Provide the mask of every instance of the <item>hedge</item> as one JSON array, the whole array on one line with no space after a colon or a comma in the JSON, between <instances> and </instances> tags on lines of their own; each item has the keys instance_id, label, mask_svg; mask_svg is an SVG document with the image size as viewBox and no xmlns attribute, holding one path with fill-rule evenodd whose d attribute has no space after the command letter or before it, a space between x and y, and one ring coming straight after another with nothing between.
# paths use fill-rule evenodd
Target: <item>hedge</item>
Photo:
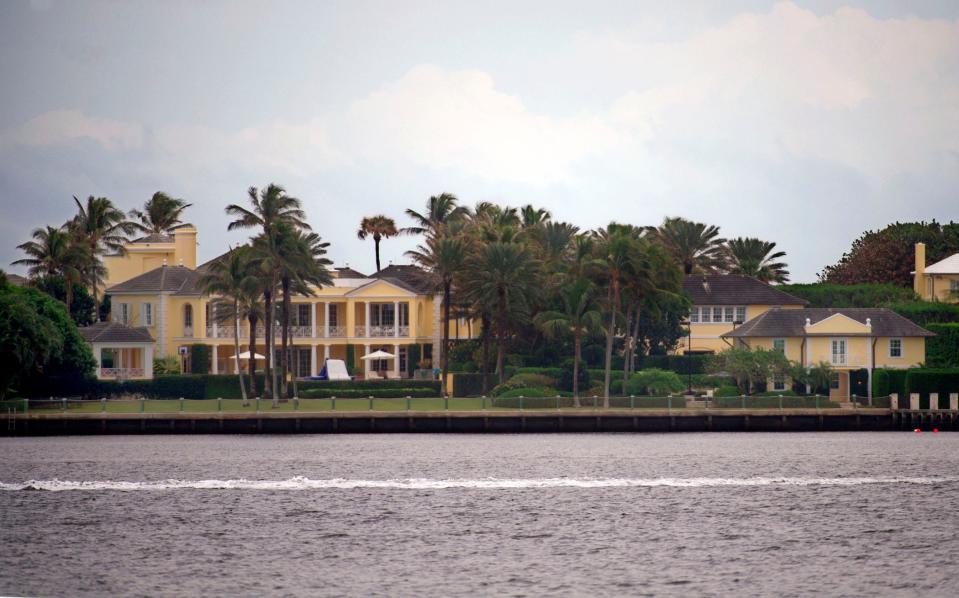
<instances>
[{"instance_id":1,"label":"hedge","mask_svg":"<svg viewBox=\"0 0 959 598\"><path fill-rule=\"evenodd\" d=\"M909 370L903 369L875 369L873 372L873 397L880 397L888 396L893 393L897 393L901 397L905 396L905 380Z\"/></svg>"},{"instance_id":2,"label":"hedge","mask_svg":"<svg viewBox=\"0 0 959 598\"><path fill-rule=\"evenodd\" d=\"M644 369L653 368L672 371L678 374L701 374L706 373L707 363L711 356L709 355L649 355L639 357L639 363L636 369Z\"/></svg>"},{"instance_id":3,"label":"hedge","mask_svg":"<svg viewBox=\"0 0 959 598\"><path fill-rule=\"evenodd\" d=\"M928 404L928 397L930 393L939 393L940 406L948 406L948 397L950 393L959 392L959 368L926 369L909 369L905 379L905 389L904 396L908 398L911 393L919 393L922 408Z\"/></svg>"},{"instance_id":4,"label":"hedge","mask_svg":"<svg viewBox=\"0 0 959 598\"><path fill-rule=\"evenodd\" d=\"M959 323L959 305L937 302L914 301L897 303L890 305L890 309L924 327L936 323Z\"/></svg>"},{"instance_id":5,"label":"hedge","mask_svg":"<svg viewBox=\"0 0 959 598\"><path fill-rule=\"evenodd\" d=\"M811 284L791 284L777 286L777 289L809 301L809 307L816 308L866 308L879 307L899 302L911 302L916 300L916 295L912 289L892 284L865 283L859 284L809 283Z\"/></svg>"},{"instance_id":6,"label":"hedge","mask_svg":"<svg viewBox=\"0 0 959 598\"><path fill-rule=\"evenodd\" d=\"M412 398L430 398L439 396L439 392L428 388L418 387L408 388L382 388L370 389L314 388L300 391L300 398L366 398L371 396L375 398L403 398L408 396Z\"/></svg>"},{"instance_id":7,"label":"hedge","mask_svg":"<svg viewBox=\"0 0 959 598\"><path fill-rule=\"evenodd\" d=\"M784 395L781 399L777 396L747 396L744 401L742 396L716 397L713 400L715 406L721 408L759 408L763 409L780 407L787 408L839 408L838 404L829 401L828 397L822 396L818 397L802 396L788 396Z\"/></svg>"},{"instance_id":8,"label":"hedge","mask_svg":"<svg viewBox=\"0 0 959 598\"><path fill-rule=\"evenodd\" d=\"M209 374L211 367L212 355L210 346L203 344L193 344L189 346L190 356L190 373L197 375L204 375Z\"/></svg>"},{"instance_id":9,"label":"hedge","mask_svg":"<svg viewBox=\"0 0 959 598\"><path fill-rule=\"evenodd\" d=\"M925 325L927 329L938 336L926 338L926 365L930 367L941 368L959 367L959 323L932 323Z\"/></svg>"},{"instance_id":10,"label":"hedge","mask_svg":"<svg viewBox=\"0 0 959 598\"><path fill-rule=\"evenodd\" d=\"M452 396L461 398L464 397L474 397L483 395L487 393L486 384L490 384L495 383L496 378L495 374L486 375L479 373L455 373L451 375L453 380Z\"/></svg>"}]
</instances>

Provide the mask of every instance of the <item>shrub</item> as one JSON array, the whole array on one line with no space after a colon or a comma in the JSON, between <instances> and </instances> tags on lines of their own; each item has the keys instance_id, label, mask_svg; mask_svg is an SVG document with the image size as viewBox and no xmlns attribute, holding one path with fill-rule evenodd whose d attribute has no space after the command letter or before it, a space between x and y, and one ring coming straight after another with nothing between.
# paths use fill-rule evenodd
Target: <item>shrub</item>
<instances>
[{"instance_id":1,"label":"shrub","mask_svg":"<svg viewBox=\"0 0 959 598\"><path fill-rule=\"evenodd\" d=\"M896 303L889 306L895 312L922 326L937 323L959 323L959 305L955 305L941 302L912 301Z\"/></svg>"},{"instance_id":2,"label":"shrub","mask_svg":"<svg viewBox=\"0 0 959 598\"><path fill-rule=\"evenodd\" d=\"M734 385L726 385L718 388L714 391L713 396L716 397L733 397L742 395L738 387Z\"/></svg>"},{"instance_id":3,"label":"shrub","mask_svg":"<svg viewBox=\"0 0 959 598\"><path fill-rule=\"evenodd\" d=\"M795 392L789 389L779 391L768 391L757 393L751 396L762 397L770 397L787 396L792 397L797 396Z\"/></svg>"},{"instance_id":4,"label":"shrub","mask_svg":"<svg viewBox=\"0 0 959 598\"><path fill-rule=\"evenodd\" d=\"M211 350L209 346L204 344L193 344L189 346L190 362L190 373L200 375L209 374L211 367Z\"/></svg>"},{"instance_id":5,"label":"shrub","mask_svg":"<svg viewBox=\"0 0 959 598\"><path fill-rule=\"evenodd\" d=\"M715 389L723 386L734 385L734 382L731 376L712 375L700 374L695 374L691 376L691 384L694 389ZM681 379L686 380L686 376L680 375Z\"/></svg>"},{"instance_id":6,"label":"shrub","mask_svg":"<svg viewBox=\"0 0 959 598\"><path fill-rule=\"evenodd\" d=\"M562 390L572 391L573 385L574 360L571 358L564 361L560 370L557 383L557 387ZM589 387L591 376L585 361L580 361L578 373L578 388L581 390Z\"/></svg>"},{"instance_id":7,"label":"shrub","mask_svg":"<svg viewBox=\"0 0 959 598\"><path fill-rule=\"evenodd\" d=\"M552 388L536 387L520 387L508 390L499 395L498 398L514 398L522 396L525 397L554 397L558 394L564 394Z\"/></svg>"},{"instance_id":8,"label":"shrub","mask_svg":"<svg viewBox=\"0 0 959 598\"><path fill-rule=\"evenodd\" d=\"M549 388L554 387L556 383L555 378L547 375L531 373L518 373L511 378L508 382L514 384L520 384L523 386Z\"/></svg>"},{"instance_id":9,"label":"shrub","mask_svg":"<svg viewBox=\"0 0 959 598\"><path fill-rule=\"evenodd\" d=\"M907 397L912 393L919 393L922 398L928 397L929 393L938 393L941 400L950 393L959 391L959 368L924 369L909 369L905 379L905 393Z\"/></svg>"},{"instance_id":10,"label":"shrub","mask_svg":"<svg viewBox=\"0 0 959 598\"><path fill-rule=\"evenodd\" d=\"M686 387L675 372L668 371L655 368L650 368L642 370L631 375L625 387L625 391L629 394L634 395L644 394L663 395L679 392Z\"/></svg>"},{"instance_id":11,"label":"shrub","mask_svg":"<svg viewBox=\"0 0 959 598\"><path fill-rule=\"evenodd\" d=\"M315 388L299 391L300 398L329 398L333 397L342 398L365 398L371 396L375 398L403 398L407 396L414 398L430 398L439 396L439 393L427 388L419 387L411 387L409 388L358 388L354 389L344 388Z\"/></svg>"},{"instance_id":12,"label":"shrub","mask_svg":"<svg viewBox=\"0 0 959 598\"><path fill-rule=\"evenodd\" d=\"M711 356L709 355L653 355L643 356L640 361L640 364L643 369L648 369L652 368L672 371L681 374L700 374L705 373L707 364Z\"/></svg>"},{"instance_id":13,"label":"shrub","mask_svg":"<svg viewBox=\"0 0 959 598\"><path fill-rule=\"evenodd\" d=\"M549 385L553 385L557 383L562 375L562 368L558 367L520 367L513 370L511 374L507 371L510 378L516 375L523 374L536 374L550 377L554 381ZM569 359L570 363L573 361Z\"/></svg>"},{"instance_id":14,"label":"shrub","mask_svg":"<svg viewBox=\"0 0 959 598\"><path fill-rule=\"evenodd\" d=\"M883 397L895 393L901 397L906 396L905 384L906 376L909 370L903 369L875 369L873 372L873 397Z\"/></svg>"},{"instance_id":15,"label":"shrub","mask_svg":"<svg viewBox=\"0 0 959 598\"><path fill-rule=\"evenodd\" d=\"M180 361L179 357L173 356L167 356L160 358L155 358L153 361L153 369L154 375L175 374L180 374Z\"/></svg>"},{"instance_id":16,"label":"shrub","mask_svg":"<svg viewBox=\"0 0 959 598\"><path fill-rule=\"evenodd\" d=\"M867 283L855 284L813 283L809 284L794 284L777 286L778 289L795 296L809 301L809 307L860 308L881 307L896 303L916 301L916 296L912 289L892 284Z\"/></svg>"},{"instance_id":17,"label":"shrub","mask_svg":"<svg viewBox=\"0 0 959 598\"><path fill-rule=\"evenodd\" d=\"M959 323L932 323L925 325L927 329L938 336L926 338L926 366L940 368L959 367Z\"/></svg>"},{"instance_id":18,"label":"shrub","mask_svg":"<svg viewBox=\"0 0 959 598\"><path fill-rule=\"evenodd\" d=\"M612 380L610 384L610 395L624 395L624 384L622 378L617 378L619 379Z\"/></svg>"},{"instance_id":19,"label":"shrub","mask_svg":"<svg viewBox=\"0 0 959 598\"><path fill-rule=\"evenodd\" d=\"M417 342L407 347L408 354L407 361L407 375L412 377L417 365L421 358L420 346Z\"/></svg>"},{"instance_id":20,"label":"shrub","mask_svg":"<svg viewBox=\"0 0 959 598\"><path fill-rule=\"evenodd\" d=\"M455 373L453 376L453 386L452 390L453 396L458 397L480 396L486 393L485 385L495 378L492 375L486 376L480 373Z\"/></svg>"}]
</instances>

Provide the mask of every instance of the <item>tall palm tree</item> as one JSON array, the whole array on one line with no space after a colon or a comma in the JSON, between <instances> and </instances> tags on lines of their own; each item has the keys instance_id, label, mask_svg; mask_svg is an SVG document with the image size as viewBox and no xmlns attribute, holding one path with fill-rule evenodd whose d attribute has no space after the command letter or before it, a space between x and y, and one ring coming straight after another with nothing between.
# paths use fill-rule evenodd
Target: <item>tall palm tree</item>
<instances>
[{"instance_id":1,"label":"tall palm tree","mask_svg":"<svg viewBox=\"0 0 959 598\"><path fill-rule=\"evenodd\" d=\"M452 223L463 219L470 214L468 208L459 205L456 196L450 193L443 193L438 196L432 196L428 199L425 214L412 209L406 209L406 213L414 222L413 226L403 228L401 232L413 235L435 235Z\"/></svg>"},{"instance_id":2,"label":"tall palm tree","mask_svg":"<svg viewBox=\"0 0 959 598\"><path fill-rule=\"evenodd\" d=\"M77 215L65 225L77 236L78 241L86 250L88 264L83 273L91 286L96 314L99 318L100 306L97 286L102 279L104 271L102 257L107 251L124 254L129 235L135 231L135 225L128 221L124 212L115 207L108 198L89 196L84 204L74 195L74 200L78 209Z\"/></svg>"},{"instance_id":3,"label":"tall palm tree","mask_svg":"<svg viewBox=\"0 0 959 598\"><path fill-rule=\"evenodd\" d=\"M214 260L207 272L199 281L207 294L217 297L213 304L213 312L220 321L232 323L234 331L234 360L244 406L249 404L240 358L239 326L241 315L241 302L250 294L252 289L258 289L258 282L251 264L250 247L240 247L230 251L225 259ZM253 345L251 339L251 361L255 361Z\"/></svg>"},{"instance_id":4,"label":"tall palm tree","mask_svg":"<svg viewBox=\"0 0 959 598\"><path fill-rule=\"evenodd\" d=\"M786 283L789 279L789 274L786 263L776 261L786 256L785 252L775 251L776 243L764 241L757 238L740 238L728 240L727 247L730 273L754 277L765 282Z\"/></svg>"},{"instance_id":5,"label":"tall palm tree","mask_svg":"<svg viewBox=\"0 0 959 598\"><path fill-rule=\"evenodd\" d=\"M520 212L520 216L522 220L522 226L525 228L535 227L547 223L551 218L551 214L548 210L541 208L535 208L531 203L521 208Z\"/></svg>"},{"instance_id":6,"label":"tall palm tree","mask_svg":"<svg viewBox=\"0 0 959 598\"><path fill-rule=\"evenodd\" d=\"M135 219L133 225L136 230L148 235L153 234L163 235L168 234L178 226L182 224L181 218L184 211L192 205L181 199L173 198L161 191L157 191L144 205L143 211L136 209L130 210L129 215L131 219Z\"/></svg>"},{"instance_id":7,"label":"tall palm tree","mask_svg":"<svg viewBox=\"0 0 959 598\"><path fill-rule=\"evenodd\" d=\"M467 236L428 236L423 244L405 254L415 263L427 271L434 287L442 290L443 324L443 345L440 357L442 374L441 383L442 395L447 396L446 383L449 365L448 355L449 351L449 327L454 281L462 272L468 256L470 244Z\"/></svg>"},{"instance_id":8,"label":"tall palm tree","mask_svg":"<svg viewBox=\"0 0 959 598\"><path fill-rule=\"evenodd\" d=\"M377 273L381 270L380 249L380 244L381 240L397 236L398 232L394 220L384 215L375 215L377 216L364 217L357 232L358 239L365 240L367 236L371 236L374 242L376 269Z\"/></svg>"},{"instance_id":9,"label":"tall palm tree","mask_svg":"<svg viewBox=\"0 0 959 598\"><path fill-rule=\"evenodd\" d=\"M576 408L580 406L579 395L579 371L581 358L581 340L584 335L597 332L602 329L602 316L599 310L595 309L595 284L584 278L577 278L569 281L560 291L563 307L562 311L542 311L533 320L547 337L562 337L571 333L574 340L573 395Z\"/></svg>"},{"instance_id":10,"label":"tall palm tree","mask_svg":"<svg viewBox=\"0 0 959 598\"><path fill-rule=\"evenodd\" d=\"M278 406L279 397L276 378L274 374L273 353L275 349L275 322L273 301L279 280L279 273L282 260L279 247L281 234L280 227L286 225L299 229L309 230L309 226L305 221L305 214L298 199L288 195L283 187L271 183L267 188L259 190L255 187L249 187L247 194L251 207L247 208L236 204L231 204L226 207L226 213L235 218L228 226L228 230L247 228L255 228L261 231L254 240L253 246L258 255L257 262L261 272L266 323L266 348L265 371L267 379L265 386L265 394L272 398L274 407Z\"/></svg>"},{"instance_id":11,"label":"tall palm tree","mask_svg":"<svg viewBox=\"0 0 959 598\"><path fill-rule=\"evenodd\" d=\"M12 265L28 265L28 273L33 278L45 276L59 276L63 278L65 286L65 304L69 314L73 298L73 287L81 281L83 271L86 266L86 252L76 242L75 236L65 229L47 226L33 231L32 240L18 246L28 257L12 262Z\"/></svg>"},{"instance_id":12,"label":"tall palm tree","mask_svg":"<svg viewBox=\"0 0 959 598\"><path fill-rule=\"evenodd\" d=\"M723 270L726 261L725 240L719 236L719 227L698 223L677 217L675 218L666 218L660 227L650 227L646 230L652 238L662 244L681 267L684 274L703 273L710 273Z\"/></svg>"},{"instance_id":13,"label":"tall palm tree","mask_svg":"<svg viewBox=\"0 0 959 598\"><path fill-rule=\"evenodd\" d=\"M516 326L528 320L532 305L539 291L539 273L538 264L529 251L522 243L497 241L481 245L471 256L466 268L467 274L463 281L466 294L474 304L483 305L490 312L497 345L497 370L499 383L505 382L505 356L506 344Z\"/></svg>"}]
</instances>

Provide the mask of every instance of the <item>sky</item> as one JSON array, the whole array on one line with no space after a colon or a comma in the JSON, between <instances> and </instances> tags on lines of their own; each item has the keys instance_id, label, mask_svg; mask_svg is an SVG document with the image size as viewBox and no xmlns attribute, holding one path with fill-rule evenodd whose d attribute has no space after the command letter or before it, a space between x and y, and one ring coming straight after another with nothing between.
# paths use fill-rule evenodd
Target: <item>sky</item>
<instances>
[{"instance_id":1,"label":"sky","mask_svg":"<svg viewBox=\"0 0 959 598\"><path fill-rule=\"evenodd\" d=\"M137 208L158 189L193 203L185 218L198 226L201 262L243 241L250 233L226 231L225 204L246 202L246 189L277 182L303 201L311 226L330 244L330 258L364 272L374 271L372 242L355 238L361 217L382 213L407 226L406 207L422 210L429 196L451 191L467 206L481 201L546 207L555 218L589 229L616 221L649 226L675 215L720 226L723 237L753 236L778 243L796 282L814 281L821 268L836 261L860 233L897 221L959 219L959 1L851 1L523 2L181 2L6 0L0 11L0 268L23 273L10 265L35 227L60 224L74 214L72 197L105 196L125 210ZM401 263L418 239L400 236L382 244L383 263Z\"/></svg>"}]
</instances>

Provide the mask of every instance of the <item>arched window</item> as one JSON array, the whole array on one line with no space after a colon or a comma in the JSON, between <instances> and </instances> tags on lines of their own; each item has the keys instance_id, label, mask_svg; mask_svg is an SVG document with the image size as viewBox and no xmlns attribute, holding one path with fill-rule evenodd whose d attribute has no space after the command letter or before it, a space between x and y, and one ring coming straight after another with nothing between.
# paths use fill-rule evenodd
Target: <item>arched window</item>
<instances>
[{"instance_id":1,"label":"arched window","mask_svg":"<svg viewBox=\"0 0 959 598\"><path fill-rule=\"evenodd\" d=\"M191 304L186 304L184 307L184 336L189 337L193 337L193 309Z\"/></svg>"}]
</instances>

